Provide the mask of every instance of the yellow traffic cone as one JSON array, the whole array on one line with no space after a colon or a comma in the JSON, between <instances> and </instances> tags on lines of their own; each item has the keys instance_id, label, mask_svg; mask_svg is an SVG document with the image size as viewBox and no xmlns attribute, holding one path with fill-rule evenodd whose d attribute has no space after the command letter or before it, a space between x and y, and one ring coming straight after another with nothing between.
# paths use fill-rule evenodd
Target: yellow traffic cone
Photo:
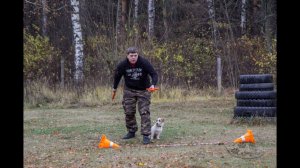
<instances>
[{"instance_id":1,"label":"yellow traffic cone","mask_svg":"<svg viewBox=\"0 0 300 168\"><path fill-rule=\"evenodd\" d=\"M106 137L103 133L100 141L98 145L98 148L116 148L114 149L121 147L119 145L113 142L112 142L108 139Z\"/></svg>"},{"instance_id":2,"label":"yellow traffic cone","mask_svg":"<svg viewBox=\"0 0 300 168\"><path fill-rule=\"evenodd\" d=\"M234 140L234 143L241 143L246 142L255 143L254 134L253 136L252 130L249 130L248 128L247 133L240 137Z\"/></svg>"}]
</instances>

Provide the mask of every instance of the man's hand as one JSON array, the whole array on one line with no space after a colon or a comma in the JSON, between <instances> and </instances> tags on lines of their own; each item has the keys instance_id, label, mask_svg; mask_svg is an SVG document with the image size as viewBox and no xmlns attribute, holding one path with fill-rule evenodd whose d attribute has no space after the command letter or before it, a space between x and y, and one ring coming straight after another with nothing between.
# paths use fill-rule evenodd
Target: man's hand
<instances>
[{"instance_id":1,"label":"man's hand","mask_svg":"<svg viewBox=\"0 0 300 168\"><path fill-rule=\"evenodd\" d=\"M154 85L152 85L148 88L146 89L150 92L153 92L159 89L157 88L155 88Z\"/></svg>"},{"instance_id":2,"label":"man's hand","mask_svg":"<svg viewBox=\"0 0 300 168\"><path fill-rule=\"evenodd\" d=\"M112 100L114 100L116 93L117 90L115 89L113 89L112 94Z\"/></svg>"}]
</instances>

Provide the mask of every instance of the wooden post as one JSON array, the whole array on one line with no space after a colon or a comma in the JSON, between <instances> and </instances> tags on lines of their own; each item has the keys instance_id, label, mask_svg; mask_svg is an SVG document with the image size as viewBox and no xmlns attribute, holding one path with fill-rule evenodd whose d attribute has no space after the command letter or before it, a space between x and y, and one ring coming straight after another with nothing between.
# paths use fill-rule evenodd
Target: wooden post
<instances>
[{"instance_id":1,"label":"wooden post","mask_svg":"<svg viewBox=\"0 0 300 168\"><path fill-rule=\"evenodd\" d=\"M62 56L61 59L61 80L60 85L63 90L64 86L64 56Z\"/></svg>"},{"instance_id":2,"label":"wooden post","mask_svg":"<svg viewBox=\"0 0 300 168\"><path fill-rule=\"evenodd\" d=\"M219 57L217 57L217 83L218 87L217 85L218 89L218 95L221 95L222 90L221 87L222 89L221 80L222 73L221 66L221 58Z\"/></svg>"}]
</instances>

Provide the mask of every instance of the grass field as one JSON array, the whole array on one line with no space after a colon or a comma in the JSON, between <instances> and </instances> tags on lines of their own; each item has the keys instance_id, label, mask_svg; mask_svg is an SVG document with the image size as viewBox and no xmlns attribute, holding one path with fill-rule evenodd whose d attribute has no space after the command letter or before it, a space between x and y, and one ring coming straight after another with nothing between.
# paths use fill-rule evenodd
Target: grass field
<instances>
[{"instance_id":1,"label":"grass field","mask_svg":"<svg viewBox=\"0 0 300 168\"><path fill-rule=\"evenodd\" d=\"M277 167L276 162L276 120L257 119L245 120L241 119L233 120L233 109L235 105L235 101L234 96L223 96L219 97L209 96L203 96L175 101L153 101L151 105L151 120L154 121L157 117L161 117L165 118L165 126L160 140L156 140L150 145L143 145L139 127L137 135L134 139L126 140L121 139L126 132L123 110L119 99L114 103L110 103L96 107L90 108L46 108L24 109L24 168L36 167L71 168L88 167L92 168L105 167L188 167L192 168L209 167L233 167L240 168L247 167L251 168L255 167L270 168ZM256 142L255 144L235 144L231 141L246 133L246 129L252 129ZM98 149L97 146L102 134L106 135L108 139L120 145L121 149ZM188 144L167 147L163 147L167 144ZM140 118L137 112L138 123L140 124ZM218 142L222 142L219 144L213 144Z\"/></svg>"}]
</instances>

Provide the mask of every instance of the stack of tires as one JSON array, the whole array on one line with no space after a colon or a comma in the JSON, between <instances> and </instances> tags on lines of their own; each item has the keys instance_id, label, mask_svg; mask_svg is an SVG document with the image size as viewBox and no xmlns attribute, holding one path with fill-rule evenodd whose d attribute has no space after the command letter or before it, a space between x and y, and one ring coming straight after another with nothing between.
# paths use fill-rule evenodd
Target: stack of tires
<instances>
[{"instance_id":1,"label":"stack of tires","mask_svg":"<svg viewBox=\"0 0 300 168\"><path fill-rule=\"evenodd\" d=\"M276 91L274 90L273 77L271 74L253 74L249 75L240 75L240 82L239 91L235 92L235 97L237 101L236 107L234 107L234 117L252 117L256 116L263 117L276 117L277 108L276 99Z\"/></svg>"}]
</instances>

